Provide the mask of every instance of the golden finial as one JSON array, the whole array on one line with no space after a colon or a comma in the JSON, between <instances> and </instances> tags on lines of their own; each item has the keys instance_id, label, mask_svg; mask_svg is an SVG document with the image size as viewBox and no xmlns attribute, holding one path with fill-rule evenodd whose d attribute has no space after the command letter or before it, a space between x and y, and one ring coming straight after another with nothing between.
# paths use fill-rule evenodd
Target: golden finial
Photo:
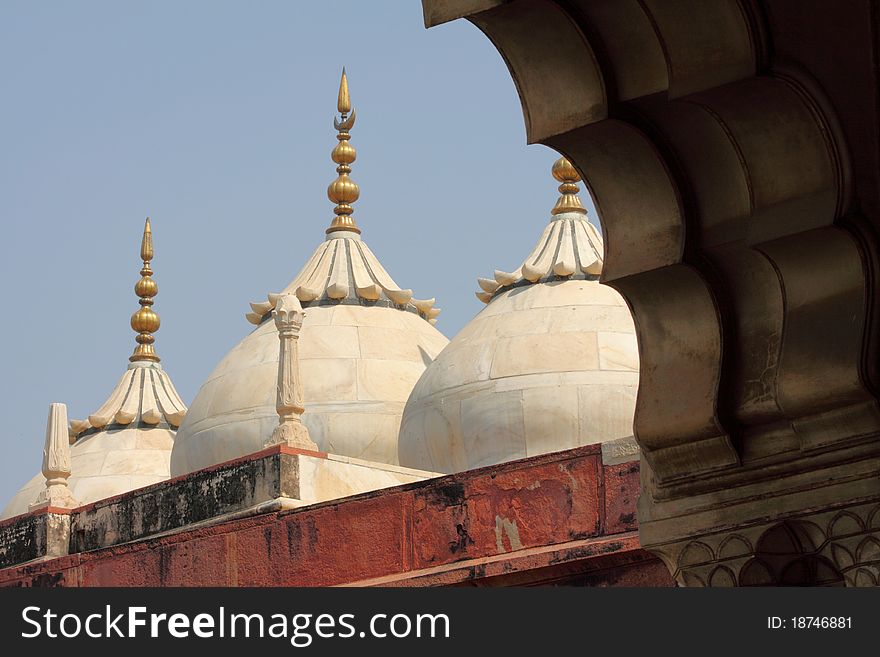
<instances>
[{"instance_id":1,"label":"golden finial","mask_svg":"<svg viewBox=\"0 0 880 657\"><path fill-rule=\"evenodd\" d=\"M141 277L135 286L135 292L139 298L140 309L131 316L131 328L138 333L135 340L138 344L129 360L133 362L144 361L159 362L160 358L156 355L153 345L155 339L152 334L158 330L160 326L159 316L151 308L154 298L158 292L158 286L152 278L150 263L153 257L153 246L150 219L146 218L140 252L143 266L140 272Z\"/></svg>"},{"instance_id":2,"label":"golden finial","mask_svg":"<svg viewBox=\"0 0 880 657\"><path fill-rule=\"evenodd\" d=\"M338 96L337 108L339 113L345 115L351 111L351 106L346 72L344 67L343 67Z\"/></svg>"},{"instance_id":3,"label":"golden finial","mask_svg":"<svg viewBox=\"0 0 880 657\"><path fill-rule=\"evenodd\" d=\"M583 206L578 195L579 188L577 184L581 179L577 171L568 159L561 157L552 166L552 176L561 183L558 188L560 196L551 212L552 215L570 212L586 214L586 210Z\"/></svg>"},{"instance_id":4,"label":"golden finial","mask_svg":"<svg viewBox=\"0 0 880 657\"><path fill-rule=\"evenodd\" d=\"M338 176L329 186L327 192L329 200L336 204L334 210L335 216L326 232L345 230L361 233L352 216L353 209L350 205L359 198L359 186L349 178L350 166L356 159L356 151L350 143L349 130L353 127L356 117L355 111L351 107L347 77L343 67L338 96L337 108L342 117L338 121L334 116L334 126L338 133L337 137L338 143L332 151L331 158L338 165L336 169Z\"/></svg>"}]
</instances>

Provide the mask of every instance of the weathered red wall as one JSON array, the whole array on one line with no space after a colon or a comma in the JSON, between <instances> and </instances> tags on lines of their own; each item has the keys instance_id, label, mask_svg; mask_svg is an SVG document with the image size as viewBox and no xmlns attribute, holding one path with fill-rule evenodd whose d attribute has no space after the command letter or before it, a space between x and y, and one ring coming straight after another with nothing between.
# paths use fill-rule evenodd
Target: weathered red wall
<instances>
[{"instance_id":1,"label":"weathered red wall","mask_svg":"<svg viewBox=\"0 0 880 657\"><path fill-rule=\"evenodd\" d=\"M407 585L578 583L604 585L673 585L663 565L637 545L635 506L639 488L638 463L603 466L598 445L528 459L298 509L225 522L200 529L185 530L172 535L0 570L0 585L113 586L300 586L348 584Z\"/></svg>"}]
</instances>

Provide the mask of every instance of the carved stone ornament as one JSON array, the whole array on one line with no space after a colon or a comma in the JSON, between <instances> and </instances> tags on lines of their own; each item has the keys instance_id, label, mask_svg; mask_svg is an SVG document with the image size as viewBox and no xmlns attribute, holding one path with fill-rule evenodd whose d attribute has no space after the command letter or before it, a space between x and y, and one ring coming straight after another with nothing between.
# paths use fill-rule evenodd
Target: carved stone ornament
<instances>
[{"instance_id":1,"label":"carved stone ornament","mask_svg":"<svg viewBox=\"0 0 880 657\"><path fill-rule=\"evenodd\" d=\"M44 507L73 508L79 506L79 502L75 499L69 488L67 480L71 474L71 461L67 413L66 405L61 403L51 403L49 409L46 434L42 465L42 473L46 479L46 486L40 493L30 508L31 510Z\"/></svg>"},{"instance_id":2,"label":"carved stone ornament","mask_svg":"<svg viewBox=\"0 0 880 657\"><path fill-rule=\"evenodd\" d=\"M276 409L279 416L279 425L265 445L270 446L280 444L302 449L317 451L317 446L311 438L308 429L301 421L301 416L304 411L303 391L299 363L299 354L298 339L305 315L299 300L292 293L279 296L273 315L279 337L279 360L276 405Z\"/></svg>"}]
</instances>

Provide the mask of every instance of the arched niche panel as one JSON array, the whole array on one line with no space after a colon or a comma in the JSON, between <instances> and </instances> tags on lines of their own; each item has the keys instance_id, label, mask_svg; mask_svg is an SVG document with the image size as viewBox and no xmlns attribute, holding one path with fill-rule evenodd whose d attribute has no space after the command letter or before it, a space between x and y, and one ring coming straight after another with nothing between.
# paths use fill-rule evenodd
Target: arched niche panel
<instances>
[{"instance_id":1,"label":"arched niche panel","mask_svg":"<svg viewBox=\"0 0 880 657\"><path fill-rule=\"evenodd\" d=\"M777 401L777 377L783 334L784 299L776 271L763 255L739 240L713 248L706 253L725 281L725 302L731 308L728 314L736 339L726 343L726 369L723 374L725 392L720 401L741 427L749 427L784 420L784 415Z\"/></svg>"},{"instance_id":2,"label":"arched niche panel","mask_svg":"<svg viewBox=\"0 0 880 657\"><path fill-rule=\"evenodd\" d=\"M455 0L451 2L443 0L422 0L424 24L428 28L502 5L509 0Z\"/></svg>"},{"instance_id":3,"label":"arched niche panel","mask_svg":"<svg viewBox=\"0 0 880 657\"><path fill-rule=\"evenodd\" d=\"M714 116L729 136L741 158L748 181L752 212L748 222L747 240L753 244L784 235L833 223L842 191L833 145L814 110L789 83L770 77L757 77L689 97L688 102L701 105Z\"/></svg>"},{"instance_id":4,"label":"arched niche panel","mask_svg":"<svg viewBox=\"0 0 880 657\"><path fill-rule=\"evenodd\" d=\"M485 34L502 55L511 73L519 94L524 114L528 143L540 142L553 136L607 117L607 100L602 75L591 48L571 17L555 3L548 0L519 0L468 17Z\"/></svg>"},{"instance_id":5,"label":"arched niche panel","mask_svg":"<svg viewBox=\"0 0 880 657\"><path fill-rule=\"evenodd\" d=\"M682 256L685 233L682 213L677 192L662 159L647 137L633 126L621 121L609 119L542 142L567 156L579 170L595 204L603 229L605 249L603 281L608 282L637 273L679 262ZM640 193L633 193L632 180L639 180Z\"/></svg>"},{"instance_id":6,"label":"arched niche panel","mask_svg":"<svg viewBox=\"0 0 880 657\"><path fill-rule=\"evenodd\" d=\"M635 101L629 105L639 119L651 127L652 133L662 140L674 154L687 186L685 192L691 200L695 216L691 218L693 239L701 246L713 245L743 239L746 233L747 219L753 210L749 176L742 155L727 129L712 110L702 105L682 100L668 102L664 97L656 95Z\"/></svg>"},{"instance_id":7,"label":"arched niche panel","mask_svg":"<svg viewBox=\"0 0 880 657\"><path fill-rule=\"evenodd\" d=\"M666 58L651 21L642 4L637 0L574 0L566 5L571 14L581 26L589 26L588 40L599 58L604 59L603 66L605 73L606 88L613 88L613 97L617 100L627 100L664 91L668 89L668 75Z\"/></svg>"},{"instance_id":8,"label":"arched niche panel","mask_svg":"<svg viewBox=\"0 0 880 657\"><path fill-rule=\"evenodd\" d=\"M786 416L790 418L804 448L822 447L840 440L873 433L880 422L876 401L863 384L860 367L865 328L867 285L859 251L852 237L842 229L830 227L800 233L761 244L758 248L773 263L785 298L783 342L778 377L777 400Z\"/></svg>"},{"instance_id":9,"label":"arched niche panel","mask_svg":"<svg viewBox=\"0 0 880 657\"><path fill-rule=\"evenodd\" d=\"M634 432L657 480L662 484L683 477L729 468L739 463L739 457L717 415L716 401L720 372L722 336L715 306L706 283L697 271L685 264L675 264L616 280L611 284L627 299L633 314L639 342L641 363L640 386L634 420Z\"/></svg>"},{"instance_id":10,"label":"arched niche panel","mask_svg":"<svg viewBox=\"0 0 880 657\"><path fill-rule=\"evenodd\" d=\"M643 0L643 4L649 13L665 52L669 71L669 98L677 98L754 75L756 71L756 45L745 10L737 0L679 0L672 2L665 0Z\"/></svg>"}]
</instances>

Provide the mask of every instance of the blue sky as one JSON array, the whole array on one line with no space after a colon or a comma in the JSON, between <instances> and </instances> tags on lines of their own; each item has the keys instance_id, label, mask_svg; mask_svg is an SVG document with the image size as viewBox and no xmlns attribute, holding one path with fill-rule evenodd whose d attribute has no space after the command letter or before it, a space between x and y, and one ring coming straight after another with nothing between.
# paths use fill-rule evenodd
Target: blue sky
<instances>
[{"instance_id":1,"label":"blue sky","mask_svg":"<svg viewBox=\"0 0 880 657\"><path fill-rule=\"evenodd\" d=\"M155 307L163 322L155 345L185 402L191 402L199 386L223 355L253 328L243 319L249 303L286 286L324 235L333 213L325 188L336 175L329 155L335 141L332 123L341 66L346 66L358 119L351 138L359 154L352 175L362 190L354 214L369 245L398 283L422 298L435 296L443 309L437 327L451 338L483 305L474 297L477 277L517 266L538 237L557 195L549 171L556 154L542 146L527 146L516 89L497 51L475 27L461 20L425 31L418 0L306 2L282 1L29 2L4 0L0 5L0 226L0 292L3 300L0 351L4 372L0 508L39 467L49 402L66 402L71 417L84 417L98 409L126 367L134 342L128 319L137 306L133 290L140 265L137 255L144 217L152 218L156 253L153 268L160 288Z\"/></svg>"}]
</instances>

